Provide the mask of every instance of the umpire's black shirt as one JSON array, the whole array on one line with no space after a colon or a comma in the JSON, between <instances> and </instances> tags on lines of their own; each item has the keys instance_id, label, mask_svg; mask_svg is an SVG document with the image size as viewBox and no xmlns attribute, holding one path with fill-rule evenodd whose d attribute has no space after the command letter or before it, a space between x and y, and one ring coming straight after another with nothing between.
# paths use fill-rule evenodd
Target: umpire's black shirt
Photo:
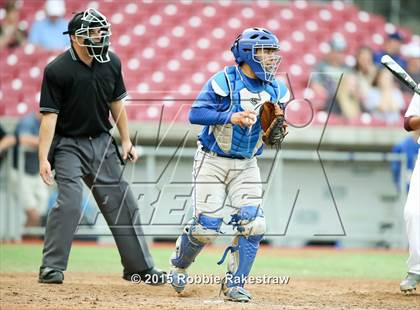
<instances>
[{"instance_id":1,"label":"umpire's black shirt","mask_svg":"<svg viewBox=\"0 0 420 310\"><path fill-rule=\"evenodd\" d=\"M40 111L58 113L57 123L55 132L60 135L73 137L80 136L96 136L103 132L107 132L112 127L109 121L109 117L110 103L121 99L126 96L126 91L121 70L121 63L118 57L114 53L109 52L110 61L105 63L97 62L94 58L90 67L81 61L75 51L71 48L60 55L45 67L42 85L40 104Z\"/></svg>"}]
</instances>

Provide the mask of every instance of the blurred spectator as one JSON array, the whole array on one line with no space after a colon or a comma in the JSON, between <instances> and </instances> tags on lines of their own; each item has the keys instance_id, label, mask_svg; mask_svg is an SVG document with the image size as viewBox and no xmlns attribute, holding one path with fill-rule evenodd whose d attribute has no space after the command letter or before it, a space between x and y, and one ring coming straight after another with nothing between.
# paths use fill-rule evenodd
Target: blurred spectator
<instances>
[{"instance_id":1,"label":"blurred spectator","mask_svg":"<svg viewBox=\"0 0 420 310\"><path fill-rule=\"evenodd\" d=\"M26 32L19 28L19 17L20 13L18 7L16 6L15 1L8 1L5 6L5 16L0 26L0 51L4 48L13 48L19 46L24 43L26 36Z\"/></svg>"},{"instance_id":2,"label":"blurred spectator","mask_svg":"<svg viewBox=\"0 0 420 310\"><path fill-rule=\"evenodd\" d=\"M356 63L354 69L356 75L357 83L357 91L360 95L360 98L365 99L368 93L372 86L373 81L377 73L377 69L373 61L373 55L372 50L368 47L361 47L358 51L356 57Z\"/></svg>"},{"instance_id":3,"label":"blurred spectator","mask_svg":"<svg viewBox=\"0 0 420 310\"><path fill-rule=\"evenodd\" d=\"M405 182L407 193L409 188L410 183L410 179L414 168L417 156L420 146L417 142L420 135L420 130L414 131L411 135L405 138L394 146L392 150L393 153L401 154L405 154L407 162L406 163L407 173ZM400 181L401 171L401 161L391 161L391 168L393 179L399 191L401 187Z\"/></svg>"},{"instance_id":4,"label":"blurred spectator","mask_svg":"<svg viewBox=\"0 0 420 310\"><path fill-rule=\"evenodd\" d=\"M63 36L62 32L67 30L68 22L64 17L65 13L65 4L63 0L47 0L45 3L45 10L46 18L35 22L32 26L29 36L29 42L33 44L49 50L58 50L63 49L69 46L69 41L67 36Z\"/></svg>"},{"instance_id":5,"label":"blurred spectator","mask_svg":"<svg viewBox=\"0 0 420 310\"><path fill-rule=\"evenodd\" d=\"M400 120L400 112L404 107L404 99L401 90L396 85L390 72L386 69L380 69L378 72L373 82L373 88L369 91L367 96L365 99L364 104L368 112L378 119L386 121L388 123L394 123Z\"/></svg>"},{"instance_id":6,"label":"blurred spectator","mask_svg":"<svg viewBox=\"0 0 420 310\"><path fill-rule=\"evenodd\" d=\"M403 47L402 51L404 56L407 60L407 68L406 68L409 75L418 83L420 83L420 46L413 42ZM412 95L412 91L408 88L404 86L404 91L409 91Z\"/></svg>"},{"instance_id":7,"label":"blurred spectator","mask_svg":"<svg viewBox=\"0 0 420 310\"><path fill-rule=\"evenodd\" d=\"M311 83L311 87L315 93L316 98L323 102L323 108L329 109L329 106L324 107L326 102L329 105L334 102L334 98L341 77L344 73L349 71L348 67L344 65L344 53L347 47L347 44L344 38L338 34L334 34L332 39L329 44L330 50L324 59L314 67L314 74Z\"/></svg>"},{"instance_id":8,"label":"blurred spectator","mask_svg":"<svg viewBox=\"0 0 420 310\"><path fill-rule=\"evenodd\" d=\"M343 75L339 88L337 92L336 101L334 105L331 110L331 113L337 114L342 116L349 120L352 119L358 118L362 112L360 93L359 94L357 80L355 75L351 73L347 73Z\"/></svg>"},{"instance_id":9,"label":"blurred spectator","mask_svg":"<svg viewBox=\"0 0 420 310\"><path fill-rule=\"evenodd\" d=\"M10 148L14 146L16 142L15 136L9 135L8 135L0 123L0 162L2 161L5 150L6 151Z\"/></svg>"},{"instance_id":10,"label":"blurred spectator","mask_svg":"<svg viewBox=\"0 0 420 310\"><path fill-rule=\"evenodd\" d=\"M387 39L385 41L383 46L383 50L379 51L374 54L374 61L377 66L382 67L381 60L382 56L386 54L390 56L398 63L404 68L406 68L406 62L404 58L402 58L401 53L401 45L403 41L403 39L400 33L399 32L395 32L393 33L388 35Z\"/></svg>"},{"instance_id":11,"label":"blurred spectator","mask_svg":"<svg viewBox=\"0 0 420 310\"><path fill-rule=\"evenodd\" d=\"M30 113L21 119L16 126L15 134L17 141L14 152L14 170L12 174L12 181L14 185L16 198L20 200L22 209L25 210L27 218L25 227L35 226L39 226L42 214L46 211L48 199L48 189L39 176L39 165L37 148L39 143L39 130L41 115L40 113ZM24 163L19 162L19 147L25 147L24 154ZM19 165L24 164L22 168L23 174L19 179Z\"/></svg>"}]
</instances>

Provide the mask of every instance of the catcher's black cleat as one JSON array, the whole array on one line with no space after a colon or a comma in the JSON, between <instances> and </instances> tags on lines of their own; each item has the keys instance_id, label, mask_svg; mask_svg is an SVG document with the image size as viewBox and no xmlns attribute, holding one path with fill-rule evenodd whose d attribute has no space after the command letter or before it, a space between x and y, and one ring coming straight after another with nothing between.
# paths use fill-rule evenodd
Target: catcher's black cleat
<instances>
[{"instance_id":1,"label":"catcher's black cleat","mask_svg":"<svg viewBox=\"0 0 420 310\"><path fill-rule=\"evenodd\" d=\"M52 284L62 284L64 279L64 275L62 271L53 269L53 268L48 267L47 267L40 268L38 283Z\"/></svg>"},{"instance_id":2,"label":"catcher's black cleat","mask_svg":"<svg viewBox=\"0 0 420 310\"><path fill-rule=\"evenodd\" d=\"M134 273L132 273L124 272L123 277L123 279L136 283L144 282L145 284L154 285L156 286L165 284L167 281L167 276L166 272L160 270L153 267L146 270L140 272Z\"/></svg>"}]
</instances>

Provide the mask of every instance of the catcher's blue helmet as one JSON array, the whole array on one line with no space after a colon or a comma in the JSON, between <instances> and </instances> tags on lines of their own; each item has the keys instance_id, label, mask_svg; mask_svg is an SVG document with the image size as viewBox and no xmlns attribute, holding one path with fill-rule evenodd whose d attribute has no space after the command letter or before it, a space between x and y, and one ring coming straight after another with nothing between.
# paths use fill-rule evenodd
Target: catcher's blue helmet
<instances>
[{"instance_id":1,"label":"catcher's blue helmet","mask_svg":"<svg viewBox=\"0 0 420 310\"><path fill-rule=\"evenodd\" d=\"M261 59L256 53L257 49L263 49L278 50L280 47L278 38L269 30L262 28L258 28L247 28L237 37L232 46L231 49L236 61L239 65L244 62L249 65L259 79L261 80L271 82L274 78L281 59L280 55L271 55L266 59Z\"/></svg>"}]
</instances>

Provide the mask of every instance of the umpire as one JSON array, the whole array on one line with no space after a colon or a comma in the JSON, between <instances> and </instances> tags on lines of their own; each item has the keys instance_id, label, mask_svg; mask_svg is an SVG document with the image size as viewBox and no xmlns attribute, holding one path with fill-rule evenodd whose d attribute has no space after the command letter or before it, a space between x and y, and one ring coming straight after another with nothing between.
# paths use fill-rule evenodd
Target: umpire
<instances>
[{"instance_id":1,"label":"umpire","mask_svg":"<svg viewBox=\"0 0 420 310\"><path fill-rule=\"evenodd\" d=\"M144 238L139 219L137 204L127 182L121 179L121 169L119 160L137 161L137 154L130 141L126 113L121 100L127 95L121 71L121 62L114 53L108 52L110 32L110 25L105 17L95 9L90 9L75 15L69 23L67 31L62 34L69 34L72 47L47 65L43 77L40 105L40 110L43 114L40 127L39 159L40 163L40 175L46 184L52 185L52 174L50 170L55 169L55 178L58 188L57 204L51 211L48 218L46 229L42 264L39 275L39 283L62 283L64 278L63 272L67 266L72 240L80 218L83 186L82 181L90 188L98 205L110 228L116 242L124 269L123 278L129 281L135 274L137 282L139 278L150 284L162 284L166 282L166 274L156 269ZM122 159L109 131L112 127L108 119L110 111L121 136L123 154Z\"/></svg>"}]
</instances>

